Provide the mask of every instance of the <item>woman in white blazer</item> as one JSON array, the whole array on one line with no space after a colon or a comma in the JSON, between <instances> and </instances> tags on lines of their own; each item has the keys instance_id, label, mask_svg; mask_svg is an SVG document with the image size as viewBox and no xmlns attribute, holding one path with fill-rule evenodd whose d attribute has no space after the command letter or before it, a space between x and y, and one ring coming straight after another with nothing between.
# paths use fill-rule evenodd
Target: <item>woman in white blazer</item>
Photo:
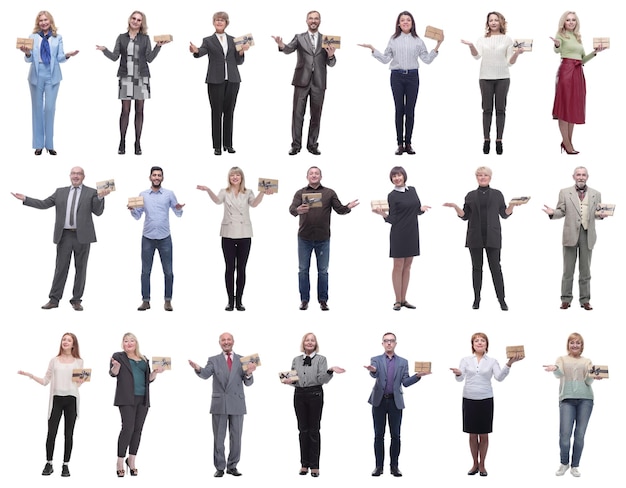
<instances>
[{"instance_id":1,"label":"woman in white blazer","mask_svg":"<svg viewBox=\"0 0 626 488\"><path fill-rule=\"evenodd\" d=\"M238 311L245 311L242 301L242 297L246 279L246 266L251 246L252 228L249 212L249 207L255 207L260 204L265 194L273 194L273 188L266 188L255 197L253 192L245 187L245 180L243 171L239 167L234 167L229 170L227 188L223 189L216 195L206 186L198 185L197 189L207 192L209 196L215 203L224 205L224 215L221 226L222 247L226 266L225 277L226 288L228 297L228 304L224 310L233 311L235 307ZM235 270L237 271L236 290L235 286Z\"/></svg>"},{"instance_id":2,"label":"woman in white blazer","mask_svg":"<svg viewBox=\"0 0 626 488\"><path fill-rule=\"evenodd\" d=\"M35 151L35 155L41 155L44 147L50 155L57 155L53 142L56 100L62 76L59 64L76 55L78 51L64 53L62 36L58 35L56 26L52 15L47 11L42 11L37 14L33 31L29 38L33 40L33 47L21 46L21 50L25 56L25 61L31 64L28 77L32 104L32 117L33 139L32 146Z\"/></svg>"}]
</instances>

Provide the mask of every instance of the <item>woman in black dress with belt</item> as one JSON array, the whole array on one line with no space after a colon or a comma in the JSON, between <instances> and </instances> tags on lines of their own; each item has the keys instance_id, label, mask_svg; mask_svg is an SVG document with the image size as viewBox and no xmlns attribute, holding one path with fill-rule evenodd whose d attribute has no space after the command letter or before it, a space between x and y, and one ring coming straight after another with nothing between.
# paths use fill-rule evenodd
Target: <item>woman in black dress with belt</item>
<instances>
[{"instance_id":1,"label":"woman in black dress with belt","mask_svg":"<svg viewBox=\"0 0 626 488\"><path fill-rule=\"evenodd\" d=\"M406 186L407 174L403 167L397 166L390 170L390 180L394 184L394 188L388 195L389 212L377 207L374 212L382 216L384 220L392 225L390 236L390 255L394 262L392 274L392 281L396 300L392 309L398 311L403 307L411 309L417 308L406 300L406 294L409 282L411 265L414 257L420 255L418 216L431 208L422 205L414 187Z\"/></svg>"}]
</instances>

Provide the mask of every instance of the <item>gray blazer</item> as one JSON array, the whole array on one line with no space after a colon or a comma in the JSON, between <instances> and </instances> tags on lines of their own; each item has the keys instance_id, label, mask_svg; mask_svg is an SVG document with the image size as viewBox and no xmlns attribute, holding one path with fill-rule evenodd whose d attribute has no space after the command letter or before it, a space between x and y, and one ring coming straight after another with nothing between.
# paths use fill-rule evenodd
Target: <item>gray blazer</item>
<instances>
[{"instance_id":1,"label":"gray blazer","mask_svg":"<svg viewBox=\"0 0 626 488\"><path fill-rule=\"evenodd\" d=\"M95 189L83 185L80 197L77 203L76 218L76 232L78 242L82 244L96 242L96 237L95 230L92 218L92 214L99 216L104 212L104 199L99 199ZM69 195L71 187L58 188L51 196L44 200L33 199L29 197L25 197L23 204L27 206L39 209L47 209L54 206L56 210L56 217L53 237L53 241L56 245L60 242L63 232Z\"/></svg>"},{"instance_id":2,"label":"gray blazer","mask_svg":"<svg viewBox=\"0 0 626 488\"><path fill-rule=\"evenodd\" d=\"M216 34L211 36L204 38L202 44L198 49L198 53L194 53L193 57L198 58L208 54L208 68L205 82L208 84L222 84L225 80L225 70L228 69L228 81L231 83L241 83L240 73L237 66L243 64L245 56L239 54L235 47L234 41L234 37L226 34L228 48L226 57L225 58L221 43Z\"/></svg>"},{"instance_id":3,"label":"gray blazer","mask_svg":"<svg viewBox=\"0 0 626 488\"><path fill-rule=\"evenodd\" d=\"M554 210L554 214L549 217L553 219L565 218L563 232L562 246L577 246L582 220L582 216L580 208L580 201L576 190L573 186L560 190L557 206ZM595 220L600 217L595 217L595 210L597 205L601 203L601 196L600 192L588 187L587 192L589 211L589 219L587 232L588 246L591 251L594 247L596 240Z\"/></svg>"},{"instance_id":4,"label":"gray blazer","mask_svg":"<svg viewBox=\"0 0 626 488\"><path fill-rule=\"evenodd\" d=\"M212 397L210 409L210 414L227 415L243 415L247 413L243 386L251 386L254 380L252 376L247 377L244 371L240 360L241 356L233 353L233 363L230 373L223 352L213 357L209 357L206 366L196 373L201 379L207 379L213 375L213 380Z\"/></svg>"},{"instance_id":5,"label":"gray blazer","mask_svg":"<svg viewBox=\"0 0 626 488\"><path fill-rule=\"evenodd\" d=\"M288 55L297 50L297 62L292 83L293 86L306 87L311 84L324 90L326 89L327 71L327 66L333 67L336 63L336 57L329 58L326 50L321 48L321 43L323 35L317 32L317 46L313 47L309 32L296 34L292 41L279 50Z\"/></svg>"},{"instance_id":6,"label":"gray blazer","mask_svg":"<svg viewBox=\"0 0 626 488\"><path fill-rule=\"evenodd\" d=\"M405 409L402 386L408 387L420 381L421 377L414 375L409 377L408 368L408 361L396 355L396 360L393 387L394 401L398 409ZM376 367L376 372L370 372L370 376L377 379L368 401L372 406L376 407L380 405L382 401L386 384L387 376L387 363L386 354L371 358L371 365Z\"/></svg>"},{"instance_id":7,"label":"gray blazer","mask_svg":"<svg viewBox=\"0 0 626 488\"><path fill-rule=\"evenodd\" d=\"M154 60L160 51L161 47L157 44L152 50L149 35L138 33L135 39L135 44L138 48L139 56L139 72L142 77L150 77L150 73L148 64ZM117 74L118 78L128 76L127 67L128 45L130 41L130 37L128 32L119 35L117 39L113 52L106 49L102 51L105 56L115 62L121 55L120 64Z\"/></svg>"}]
</instances>

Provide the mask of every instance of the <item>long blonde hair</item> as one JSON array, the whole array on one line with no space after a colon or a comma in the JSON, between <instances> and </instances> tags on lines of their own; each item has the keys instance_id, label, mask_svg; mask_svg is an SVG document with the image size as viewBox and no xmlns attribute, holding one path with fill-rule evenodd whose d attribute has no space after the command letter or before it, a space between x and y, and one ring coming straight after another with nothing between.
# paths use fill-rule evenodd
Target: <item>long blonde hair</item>
<instances>
[{"instance_id":1,"label":"long blonde hair","mask_svg":"<svg viewBox=\"0 0 626 488\"><path fill-rule=\"evenodd\" d=\"M229 192L231 191L232 187L230 180L230 176L233 174L237 174L240 175L241 179L239 190L240 193L245 194L247 190L245 186L245 177L242 169L238 167L232 167L228 173L227 180L227 184L226 191Z\"/></svg>"},{"instance_id":2,"label":"long blonde hair","mask_svg":"<svg viewBox=\"0 0 626 488\"><path fill-rule=\"evenodd\" d=\"M573 14L576 20L576 28L572 31L577 41L577 42L581 43L580 26L580 21L575 11L567 11L560 17L558 29L556 35L565 38L569 39L569 35L565 27L565 21L568 15Z\"/></svg>"},{"instance_id":3,"label":"long blonde hair","mask_svg":"<svg viewBox=\"0 0 626 488\"><path fill-rule=\"evenodd\" d=\"M135 350L135 352L136 356L145 361L145 357L141 354L138 340L136 336L132 333L128 332L126 333L125 333L122 339L122 348L124 351L124 340L128 338L132 339L134 340L136 345Z\"/></svg>"},{"instance_id":4,"label":"long blonde hair","mask_svg":"<svg viewBox=\"0 0 626 488\"><path fill-rule=\"evenodd\" d=\"M49 18L50 24L50 30L53 37L57 37L57 28L53 16L47 11L40 11L36 17L34 26L33 33L36 33L40 32L39 21L40 16L44 15Z\"/></svg>"}]
</instances>

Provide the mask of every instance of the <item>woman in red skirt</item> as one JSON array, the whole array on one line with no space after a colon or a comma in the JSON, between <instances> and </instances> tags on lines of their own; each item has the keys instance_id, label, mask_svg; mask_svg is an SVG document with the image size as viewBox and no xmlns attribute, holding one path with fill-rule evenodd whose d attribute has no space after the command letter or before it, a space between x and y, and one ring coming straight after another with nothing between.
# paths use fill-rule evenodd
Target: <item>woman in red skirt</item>
<instances>
[{"instance_id":1,"label":"woman in red skirt","mask_svg":"<svg viewBox=\"0 0 626 488\"><path fill-rule=\"evenodd\" d=\"M572 146L572 139L574 124L585 124L585 109L586 87L582 66L604 48L603 46L596 47L590 54L585 55L581 41L579 20L575 12L564 12L560 19L559 26L555 38L551 38L554 43L554 51L561 54L562 61L557 74L555 98L553 108L553 118L558 119L560 132L562 136L561 151L565 151L569 154L579 154Z\"/></svg>"}]
</instances>

